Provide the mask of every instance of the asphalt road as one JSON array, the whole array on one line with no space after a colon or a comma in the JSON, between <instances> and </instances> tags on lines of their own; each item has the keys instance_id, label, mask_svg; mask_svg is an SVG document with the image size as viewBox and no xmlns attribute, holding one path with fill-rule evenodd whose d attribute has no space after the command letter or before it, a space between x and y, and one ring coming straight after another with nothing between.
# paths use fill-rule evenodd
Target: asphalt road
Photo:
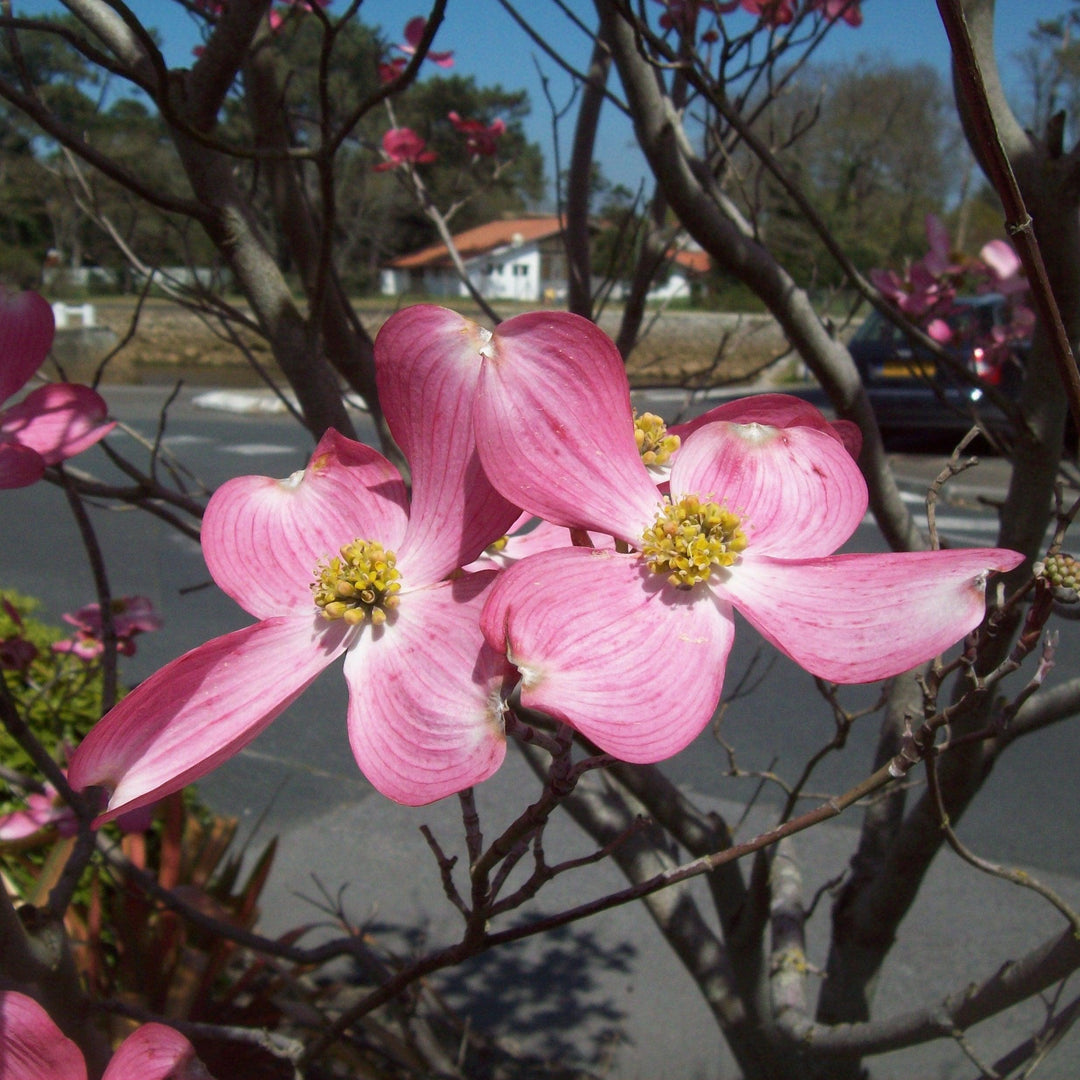
<instances>
[{"instance_id":1,"label":"asphalt road","mask_svg":"<svg viewBox=\"0 0 1080 1080\"><path fill-rule=\"evenodd\" d=\"M315 919L313 872L331 890L351 880L350 902L404 948L421 922L429 941L445 941L454 933L454 915L440 896L435 869L416 829L429 821L451 847L460 833L453 799L423 810L403 810L374 795L352 762L345 734L345 686L339 670L330 670L254 743L199 785L206 799L222 812L236 815L262 838L281 833L281 850L263 916L271 932ZM450 1001L475 1009L478 1022L495 1024L512 1014L515 1029L532 1049L597 1065L614 1054L622 1077L715 1075L724 1060L715 1031L695 991L637 909L625 909L557 936L475 963L443 984ZM1000 764L959 831L984 856L1032 868L1080 901L1075 762L1080 759L1080 725L1064 722L1017 747ZM906 1008L932 986L949 993L962 979L984 977L988 938L999 948L1028 948L1058 923L1017 891L991 886L946 856L938 865L883 982L880 1000L885 1010ZM124 663L123 676L133 683L178 654L216 635L247 624L251 619L210 584L197 544L144 514L101 509L93 513L117 594L146 593L165 617L166 630L140 639L138 656ZM745 770L771 769L792 780L808 755L831 737L833 725L808 676L763 643L741 623L729 666L728 687L744 673L772 664L765 686L729 705L721 731ZM5 514L0 521L1 582L42 599L44 616L54 618L92 599L92 585L64 499L55 488L41 484L4 494ZM312 444L294 422L283 416L201 409L186 392L171 410L164 442L210 487L239 472L284 476L304 465ZM727 752L709 730L665 768L686 791L737 820L741 803L759 796L742 834L766 820L775 801L755 780L731 778ZM1004 462L989 460L953 486L954 501L938 512L941 531L962 544L991 545L996 525L978 496L1000 492L1008 475ZM843 869L859 819L854 815L800 840L809 891ZM857 724L844 750L825 759L809 787L816 792L841 791L868 773L877 721ZM487 832L537 786L520 761L512 761L478 792ZM939 1046L890 1060L880 1074L899 1077L966 1076L959 1050ZM146 435L154 431L164 392L153 388L108 388L112 412ZM614 870L600 868L540 896L543 910L621 883ZM941 459L901 454L895 463L907 499L917 506ZM1056 680L1074 673L1080 637L1072 624L1063 624ZM562 819L551 828L550 849L583 852L582 837ZM1067 1078L1080 1072L1080 1051L1060 1053L1042 1076ZM884 550L877 528L867 521L850 544L850 550ZM997 1026L986 1037L990 1046L1024 1032L1029 1015ZM662 394L638 406L669 413L680 403ZM97 450L76 463L90 471L109 471ZM811 944L823 951L828 919L823 914L812 933ZM852 687L841 694L844 702L869 701L870 690ZM139 457L135 439L117 433L112 444ZM364 413L355 414L361 439L374 436ZM970 922L971 905L979 905L980 921Z\"/></svg>"}]
</instances>

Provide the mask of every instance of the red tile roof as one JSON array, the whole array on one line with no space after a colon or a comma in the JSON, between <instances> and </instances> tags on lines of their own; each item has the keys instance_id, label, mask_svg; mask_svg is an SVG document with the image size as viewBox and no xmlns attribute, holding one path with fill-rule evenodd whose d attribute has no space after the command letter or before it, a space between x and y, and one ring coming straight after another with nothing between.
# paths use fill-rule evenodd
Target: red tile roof
<instances>
[{"instance_id":1,"label":"red tile roof","mask_svg":"<svg viewBox=\"0 0 1080 1080\"><path fill-rule=\"evenodd\" d=\"M711 260L709 254L700 250L678 250L672 257L672 261L679 266L693 274L705 274L711 269Z\"/></svg>"},{"instance_id":2,"label":"red tile roof","mask_svg":"<svg viewBox=\"0 0 1080 1080\"><path fill-rule=\"evenodd\" d=\"M494 221L465 231L453 237L455 246L463 259L470 259L519 242L524 243L543 240L561 233L564 228L559 218L553 216L509 219ZM386 265L396 269L413 269L430 266L451 265L447 246L440 243L395 258Z\"/></svg>"}]
</instances>

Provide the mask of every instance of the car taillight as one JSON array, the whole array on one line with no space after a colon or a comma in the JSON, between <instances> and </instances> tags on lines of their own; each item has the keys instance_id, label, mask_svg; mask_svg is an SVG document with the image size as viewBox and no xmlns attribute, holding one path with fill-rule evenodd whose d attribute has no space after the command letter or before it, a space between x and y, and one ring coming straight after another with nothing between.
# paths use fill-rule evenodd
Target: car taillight
<instances>
[{"instance_id":1,"label":"car taillight","mask_svg":"<svg viewBox=\"0 0 1080 1080\"><path fill-rule=\"evenodd\" d=\"M985 350L981 347L974 347L972 356L975 372L979 378L991 385L997 385L1001 378L1001 371L1000 366L992 361L987 355Z\"/></svg>"}]
</instances>

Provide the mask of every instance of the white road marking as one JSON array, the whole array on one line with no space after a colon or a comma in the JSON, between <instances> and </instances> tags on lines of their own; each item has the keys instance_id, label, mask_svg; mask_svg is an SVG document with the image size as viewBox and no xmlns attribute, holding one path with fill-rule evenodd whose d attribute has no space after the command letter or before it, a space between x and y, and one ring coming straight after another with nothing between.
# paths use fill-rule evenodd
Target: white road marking
<instances>
[{"instance_id":1,"label":"white road marking","mask_svg":"<svg viewBox=\"0 0 1080 1080\"><path fill-rule=\"evenodd\" d=\"M243 443L223 445L219 448L221 452L251 457L252 456L280 454L295 454L299 453L296 447L283 444L257 443Z\"/></svg>"}]
</instances>

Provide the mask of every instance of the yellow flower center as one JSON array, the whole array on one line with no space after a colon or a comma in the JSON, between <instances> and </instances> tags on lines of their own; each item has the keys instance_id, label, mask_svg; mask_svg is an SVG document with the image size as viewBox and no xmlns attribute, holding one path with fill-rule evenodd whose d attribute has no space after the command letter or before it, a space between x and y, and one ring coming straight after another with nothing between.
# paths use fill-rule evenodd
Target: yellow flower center
<instances>
[{"instance_id":1,"label":"yellow flower center","mask_svg":"<svg viewBox=\"0 0 1080 1080\"><path fill-rule=\"evenodd\" d=\"M315 568L315 580L311 585L315 602L326 619L343 619L352 626L370 619L373 625L385 624L388 613L399 603L400 575L396 568L396 555L378 543L357 539L341 548L339 556L328 557Z\"/></svg>"},{"instance_id":2,"label":"yellow flower center","mask_svg":"<svg viewBox=\"0 0 1080 1080\"><path fill-rule=\"evenodd\" d=\"M666 426L662 418L654 414L647 412L634 417L635 438L642 460L646 466L662 466L667 464L672 454L679 448L681 440L679 436L667 434Z\"/></svg>"},{"instance_id":3,"label":"yellow flower center","mask_svg":"<svg viewBox=\"0 0 1080 1080\"><path fill-rule=\"evenodd\" d=\"M747 547L747 537L740 527L741 517L712 501L703 501L694 495L686 495L676 503L667 500L653 525L644 531L641 552L654 573L667 574L669 583L679 587L688 588L708 580L714 567L727 567L734 564L738 555Z\"/></svg>"}]
</instances>

